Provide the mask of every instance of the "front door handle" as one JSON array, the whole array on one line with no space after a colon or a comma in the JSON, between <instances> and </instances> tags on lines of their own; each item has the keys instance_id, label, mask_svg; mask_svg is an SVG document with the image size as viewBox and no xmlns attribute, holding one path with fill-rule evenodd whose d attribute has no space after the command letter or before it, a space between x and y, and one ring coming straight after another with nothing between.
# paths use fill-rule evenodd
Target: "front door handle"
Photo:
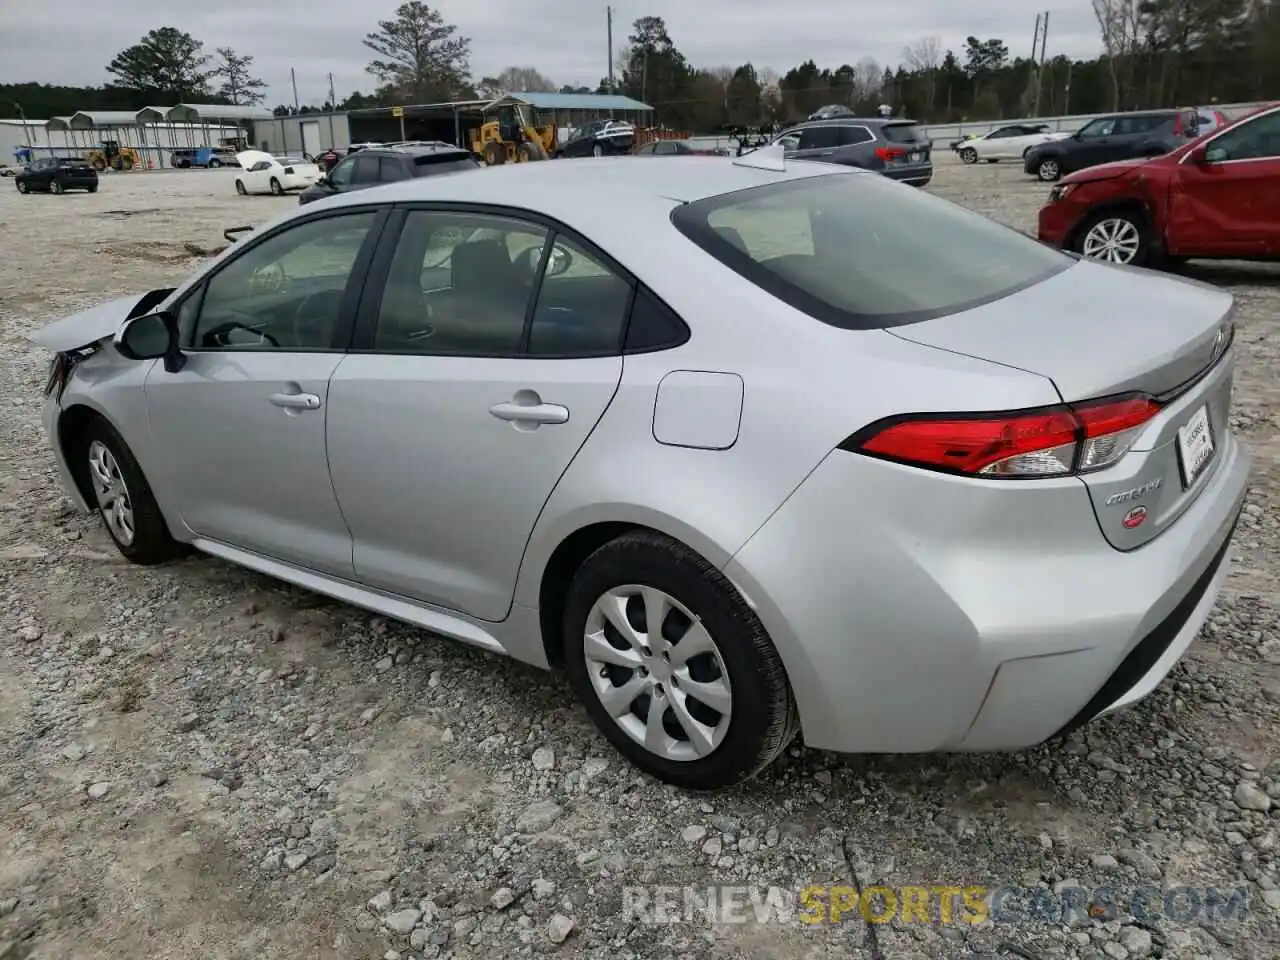
<instances>
[{"instance_id":1,"label":"front door handle","mask_svg":"<svg viewBox=\"0 0 1280 960\"><path fill-rule=\"evenodd\" d=\"M319 409L321 405L320 397L314 394L302 393L291 394L283 393L275 393L270 398L271 403L281 408L296 410L312 410Z\"/></svg>"},{"instance_id":2,"label":"front door handle","mask_svg":"<svg viewBox=\"0 0 1280 960\"><path fill-rule=\"evenodd\" d=\"M547 424L563 424L569 420L569 410L562 405L541 402L537 395L533 394L533 402L520 402L520 399L496 404L489 408L489 412L496 418L518 424L542 425Z\"/></svg>"}]
</instances>

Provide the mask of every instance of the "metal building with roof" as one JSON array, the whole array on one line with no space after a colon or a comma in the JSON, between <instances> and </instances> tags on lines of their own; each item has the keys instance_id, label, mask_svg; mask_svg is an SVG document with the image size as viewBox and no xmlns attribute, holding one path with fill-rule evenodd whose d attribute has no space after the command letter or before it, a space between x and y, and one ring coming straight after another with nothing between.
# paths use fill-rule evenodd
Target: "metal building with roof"
<instances>
[{"instance_id":1,"label":"metal building with roof","mask_svg":"<svg viewBox=\"0 0 1280 960\"><path fill-rule=\"evenodd\" d=\"M282 117L254 123L254 140L262 150L279 154L304 153L315 156L329 148L344 150L354 143L406 140L441 140L466 146L469 131L482 121L484 108L495 101L491 99L472 100L369 108L336 113L311 113ZM517 99L535 108L540 115L540 123L553 122L561 129L563 137L569 128L592 119L612 116L642 123L653 107L628 97L615 95L540 92L519 92L502 99Z\"/></svg>"}]
</instances>

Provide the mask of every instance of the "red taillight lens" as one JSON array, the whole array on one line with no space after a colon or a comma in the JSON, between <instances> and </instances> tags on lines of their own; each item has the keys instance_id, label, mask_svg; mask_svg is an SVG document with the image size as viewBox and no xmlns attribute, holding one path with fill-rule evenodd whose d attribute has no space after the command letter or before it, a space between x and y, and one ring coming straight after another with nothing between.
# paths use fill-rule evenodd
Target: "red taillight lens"
<instances>
[{"instance_id":1,"label":"red taillight lens","mask_svg":"<svg viewBox=\"0 0 1280 960\"><path fill-rule=\"evenodd\" d=\"M1127 453L1143 427L1160 409L1159 405L1146 396L1131 395L1084 403L1008 413L960 415L927 415L892 418L864 429L841 444L843 449L919 467L995 479L1061 476L1097 470L1113 464Z\"/></svg>"},{"instance_id":2,"label":"red taillight lens","mask_svg":"<svg viewBox=\"0 0 1280 960\"><path fill-rule=\"evenodd\" d=\"M903 148L899 147L878 147L875 152L878 158L885 160L905 159L907 155L907 151Z\"/></svg>"}]
</instances>

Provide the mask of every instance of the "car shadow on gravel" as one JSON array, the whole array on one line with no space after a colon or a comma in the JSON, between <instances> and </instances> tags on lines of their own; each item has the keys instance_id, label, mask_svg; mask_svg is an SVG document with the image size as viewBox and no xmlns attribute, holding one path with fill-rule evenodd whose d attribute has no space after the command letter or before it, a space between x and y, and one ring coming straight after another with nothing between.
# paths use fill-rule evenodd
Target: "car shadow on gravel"
<instances>
[{"instance_id":1,"label":"car shadow on gravel","mask_svg":"<svg viewBox=\"0 0 1280 960\"><path fill-rule=\"evenodd\" d=\"M1210 261L1194 261L1177 268L1177 275L1227 288L1244 286L1275 289L1280 287L1280 263L1272 263L1262 262L1254 263L1227 261L1218 262Z\"/></svg>"}]
</instances>

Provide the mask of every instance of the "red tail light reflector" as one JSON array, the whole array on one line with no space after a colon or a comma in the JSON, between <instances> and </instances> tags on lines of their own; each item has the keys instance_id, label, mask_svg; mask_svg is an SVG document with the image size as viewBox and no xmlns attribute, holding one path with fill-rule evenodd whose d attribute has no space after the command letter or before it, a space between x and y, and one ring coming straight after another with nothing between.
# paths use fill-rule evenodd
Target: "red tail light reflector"
<instances>
[{"instance_id":1,"label":"red tail light reflector","mask_svg":"<svg viewBox=\"0 0 1280 960\"><path fill-rule=\"evenodd\" d=\"M883 160L904 159L907 157L907 152L904 148L898 147L878 147L875 152L877 157Z\"/></svg>"},{"instance_id":2,"label":"red tail light reflector","mask_svg":"<svg viewBox=\"0 0 1280 960\"><path fill-rule=\"evenodd\" d=\"M1114 464L1127 453L1146 423L1160 411L1159 403L1143 395L1128 395L1076 404L1002 413L915 415L889 418L866 428L840 444L843 449L922 468L995 479L1008 479L1062 476L1097 470Z\"/></svg>"}]
</instances>

